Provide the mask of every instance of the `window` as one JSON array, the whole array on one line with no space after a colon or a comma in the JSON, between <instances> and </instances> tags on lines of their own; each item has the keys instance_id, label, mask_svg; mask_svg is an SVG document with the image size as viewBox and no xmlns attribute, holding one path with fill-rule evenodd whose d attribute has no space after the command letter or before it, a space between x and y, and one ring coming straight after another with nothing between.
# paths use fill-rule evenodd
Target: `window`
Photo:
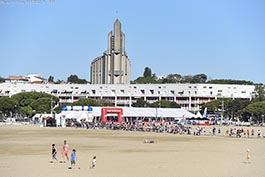
<instances>
[{"instance_id":1,"label":"window","mask_svg":"<svg viewBox=\"0 0 265 177\"><path fill-rule=\"evenodd\" d=\"M177 93L181 95L184 94L184 90L180 91Z\"/></svg>"},{"instance_id":2,"label":"window","mask_svg":"<svg viewBox=\"0 0 265 177\"><path fill-rule=\"evenodd\" d=\"M222 90L218 90L218 92L222 92Z\"/></svg>"},{"instance_id":3,"label":"window","mask_svg":"<svg viewBox=\"0 0 265 177\"><path fill-rule=\"evenodd\" d=\"M145 90L140 90L142 94L145 94Z\"/></svg>"},{"instance_id":4,"label":"window","mask_svg":"<svg viewBox=\"0 0 265 177\"><path fill-rule=\"evenodd\" d=\"M153 94L154 94L154 90L150 90L150 93Z\"/></svg>"},{"instance_id":5,"label":"window","mask_svg":"<svg viewBox=\"0 0 265 177\"><path fill-rule=\"evenodd\" d=\"M175 91L173 90L169 91L172 93L170 94L175 94Z\"/></svg>"},{"instance_id":6,"label":"window","mask_svg":"<svg viewBox=\"0 0 265 177\"><path fill-rule=\"evenodd\" d=\"M92 90L92 94L96 94L96 90Z\"/></svg>"}]
</instances>

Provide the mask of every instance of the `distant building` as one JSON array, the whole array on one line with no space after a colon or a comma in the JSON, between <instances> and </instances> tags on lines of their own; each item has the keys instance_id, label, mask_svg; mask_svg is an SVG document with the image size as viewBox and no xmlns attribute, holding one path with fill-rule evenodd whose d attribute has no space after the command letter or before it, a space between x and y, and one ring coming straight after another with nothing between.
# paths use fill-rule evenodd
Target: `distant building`
<instances>
[{"instance_id":1,"label":"distant building","mask_svg":"<svg viewBox=\"0 0 265 177\"><path fill-rule=\"evenodd\" d=\"M129 84L130 82L130 62L126 52L125 51L125 36L123 32L121 30L121 24L120 22L117 18L114 24L114 35L112 31L111 30L108 34L108 46L107 51L105 51L103 55L94 59L91 64L91 83L94 84Z\"/></svg>"},{"instance_id":2,"label":"distant building","mask_svg":"<svg viewBox=\"0 0 265 177\"><path fill-rule=\"evenodd\" d=\"M8 83L24 83L28 82L28 79L24 76L10 76L6 78L5 77L5 82Z\"/></svg>"},{"instance_id":3,"label":"distant building","mask_svg":"<svg viewBox=\"0 0 265 177\"><path fill-rule=\"evenodd\" d=\"M32 75L24 76L10 76L6 78L5 77L5 82L8 83L34 83L38 84L47 83L47 80L45 78L39 77L41 76L30 74Z\"/></svg>"},{"instance_id":4,"label":"distant building","mask_svg":"<svg viewBox=\"0 0 265 177\"><path fill-rule=\"evenodd\" d=\"M22 92L38 92L51 94L59 98L59 103L72 103L82 98L89 98L97 100L101 103L113 103L114 106L131 107L140 97L148 103L152 103L163 100L174 102L180 105L182 109L195 112L199 111L202 104L215 100L224 98L239 99L246 99L251 100L255 89L255 85L244 85L222 84L126 84L128 85L120 84L112 84L108 85L104 84L38 84L16 83L0 83L0 96L8 96L10 97L15 94Z\"/></svg>"},{"instance_id":5,"label":"distant building","mask_svg":"<svg viewBox=\"0 0 265 177\"><path fill-rule=\"evenodd\" d=\"M41 77L35 74L32 74L25 77L28 79L29 83L47 83L47 79Z\"/></svg>"}]
</instances>

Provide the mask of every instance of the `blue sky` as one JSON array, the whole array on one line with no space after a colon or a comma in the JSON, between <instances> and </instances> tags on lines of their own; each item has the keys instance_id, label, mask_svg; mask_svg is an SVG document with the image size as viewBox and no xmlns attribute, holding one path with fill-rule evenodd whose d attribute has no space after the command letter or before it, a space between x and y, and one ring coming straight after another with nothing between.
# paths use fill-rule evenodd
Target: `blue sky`
<instances>
[{"instance_id":1,"label":"blue sky","mask_svg":"<svg viewBox=\"0 0 265 177\"><path fill-rule=\"evenodd\" d=\"M176 73L183 75L191 75L203 73L207 75L209 79L230 79L249 80L259 83L265 83L265 0L187 0L144 1L136 0L128 2L121 0L114 0L110 1L98 0L85 1L75 0L0 0L0 76L36 74L47 78L51 75L58 79L65 80L72 74L76 74L81 78L90 79L90 64L93 59L101 55L107 48L107 33L112 30L115 19L119 18L122 24L122 29L126 36L126 50L131 62L131 81L142 75L145 67L150 67L157 76L162 76L167 74Z\"/></svg>"}]
</instances>

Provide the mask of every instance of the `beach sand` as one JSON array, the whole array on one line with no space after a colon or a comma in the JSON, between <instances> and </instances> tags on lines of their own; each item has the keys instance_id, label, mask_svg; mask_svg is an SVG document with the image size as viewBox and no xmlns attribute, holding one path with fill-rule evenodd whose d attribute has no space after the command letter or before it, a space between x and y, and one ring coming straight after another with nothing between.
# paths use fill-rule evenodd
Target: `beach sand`
<instances>
[{"instance_id":1,"label":"beach sand","mask_svg":"<svg viewBox=\"0 0 265 177\"><path fill-rule=\"evenodd\" d=\"M177 135L162 133L138 132L115 131L109 130L93 130L70 128L42 128L38 125L25 125L15 126L5 125L0 127L0 177L64 177L68 176L73 177L144 177L265 177L265 138L230 138L223 136L199 136ZM64 138L69 143L69 151L75 148L77 152L78 161L75 169L69 170L68 167L71 163L50 163L51 157L51 144L55 143L58 151L57 158L61 160L61 152ZM97 165L95 169L89 169L91 162L93 156L97 156ZM249 163L246 162L246 149L250 149L251 158ZM154 140L154 143L142 143L146 140ZM265 133L265 128L255 127L255 130L260 129ZM222 127L223 132L229 127Z\"/></svg>"}]
</instances>

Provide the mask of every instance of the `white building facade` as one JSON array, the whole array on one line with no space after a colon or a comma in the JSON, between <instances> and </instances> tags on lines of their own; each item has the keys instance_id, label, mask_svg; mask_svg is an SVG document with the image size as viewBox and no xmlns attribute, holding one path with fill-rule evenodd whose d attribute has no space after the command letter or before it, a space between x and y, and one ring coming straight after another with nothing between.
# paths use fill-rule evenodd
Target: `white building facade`
<instances>
[{"instance_id":1,"label":"white building facade","mask_svg":"<svg viewBox=\"0 0 265 177\"><path fill-rule=\"evenodd\" d=\"M173 101L180 105L184 109L195 112L199 110L202 104L210 101L222 98L243 99L247 99L251 100L255 87L254 85L207 84L109 84L40 84L18 83L0 83L0 96L9 96L22 92L42 92L54 95L59 98L60 103L72 103L82 98L91 98L100 101L105 101L112 103L116 106L122 106L129 107L140 98L142 98L148 102L151 103L161 100Z\"/></svg>"}]
</instances>

